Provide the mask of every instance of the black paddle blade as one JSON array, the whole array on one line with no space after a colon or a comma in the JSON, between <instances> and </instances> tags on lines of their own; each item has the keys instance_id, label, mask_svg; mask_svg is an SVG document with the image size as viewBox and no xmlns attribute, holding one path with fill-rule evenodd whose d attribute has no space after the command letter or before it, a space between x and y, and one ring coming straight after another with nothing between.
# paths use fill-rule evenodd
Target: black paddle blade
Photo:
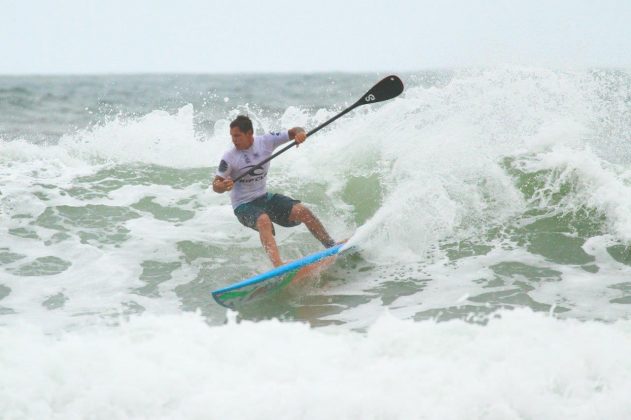
<instances>
[{"instance_id":1,"label":"black paddle blade","mask_svg":"<svg viewBox=\"0 0 631 420\"><path fill-rule=\"evenodd\" d=\"M395 75L390 75L379 82L368 91L356 104L361 105L379 102L391 99L401 94L404 89L403 83L399 77Z\"/></svg>"}]
</instances>

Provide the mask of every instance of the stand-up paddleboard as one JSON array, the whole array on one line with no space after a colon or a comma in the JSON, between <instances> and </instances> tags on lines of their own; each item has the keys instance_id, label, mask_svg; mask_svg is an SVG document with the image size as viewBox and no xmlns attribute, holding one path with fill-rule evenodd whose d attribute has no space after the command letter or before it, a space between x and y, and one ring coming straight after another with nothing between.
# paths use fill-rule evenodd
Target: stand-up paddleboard
<instances>
[{"instance_id":1,"label":"stand-up paddleboard","mask_svg":"<svg viewBox=\"0 0 631 420\"><path fill-rule=\"evenodd\" d=\"M261 274L245 280L214 291L212 295L216 302L225 307L233 309L245 303L267 296L271 293L284 288L291 283L314 275L333 264L337 256L348 250L343 249L343 243L291 262Z\"/></svg>"}]
</instances>

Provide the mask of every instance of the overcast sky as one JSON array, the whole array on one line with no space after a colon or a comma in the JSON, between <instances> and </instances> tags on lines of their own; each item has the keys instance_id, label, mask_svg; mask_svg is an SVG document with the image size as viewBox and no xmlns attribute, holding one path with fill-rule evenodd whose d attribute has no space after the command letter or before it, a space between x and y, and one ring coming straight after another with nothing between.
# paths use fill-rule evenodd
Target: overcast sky
<instances>
[{"instance_id":1,"label":"overcast sky","mask_svg":"<svg viewBox=\"0 0 631 420\"><path fill-rule=\"evenodd\" d=\"M250 72L389 71L400 71L512 63L561 67L631 67L631 0L313 0L47 0L0 0L0 74L183 72L205 73Z\"/></svg>"}]
</instances>

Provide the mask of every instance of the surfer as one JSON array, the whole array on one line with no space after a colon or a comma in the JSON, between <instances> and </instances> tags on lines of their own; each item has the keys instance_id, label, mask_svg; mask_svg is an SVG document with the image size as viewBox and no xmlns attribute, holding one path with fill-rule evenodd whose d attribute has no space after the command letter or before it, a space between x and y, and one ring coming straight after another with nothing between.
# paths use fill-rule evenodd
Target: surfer
<instances>
[{"instance_id":1,"label":"surfer","mask_svg":"<svg viewBox=\"0 0 631 420\"><path fill-rule=\"evenodd\" d=\"M336 244L316 216L298 200L276 193L267 193L266 182L270 162L257 167L259 163L271 156L275 148L294 139L298 145L306 141L306 131L300 127L295 127L283 132L275 132L259 136L254 136L252 121L247 116L239 115L230 125L230 133L234 147L224 153L219 165L212 185L215 192L220 193L231 191L231 200L235 215L242 224L259 232L261 243L274 266L281 266L282 262L274 236L275 233L273 223L286 227L292 227L304 223L315 238L328 248ZM233 179L251 170L235 184Z\"/></svg>"}]
</instances>

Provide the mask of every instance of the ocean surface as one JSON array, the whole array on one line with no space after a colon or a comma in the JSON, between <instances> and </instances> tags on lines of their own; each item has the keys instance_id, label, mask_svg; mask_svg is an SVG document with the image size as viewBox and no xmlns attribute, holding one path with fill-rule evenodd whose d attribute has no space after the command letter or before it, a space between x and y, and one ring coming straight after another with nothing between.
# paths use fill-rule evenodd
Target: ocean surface
<instances>
[{"instance_id":1,"label":"ocean surface","mask_svg":"<svg viewBox=\"0 0 631 420\"><path fill-rule=\"evenodd\" d=\"M256 134L299 126L311 129L347 107L387 74L0 76L0 419L11 419L627 419L631 414L631 70L560 70L536 67L501 66L493 68L399 74L407 88L398 99L359 108L271 162L268 189L298 198L315 212L336 239L348 238L361 252L341 258L320 277L232 313L214 303L209 292L271 268L255 232L241 226L233 215L227 194L216 194L209 188L221 155L231 145L228 123L244 112L254 120ZM282 257L288 261L322 248L304 227L275 229Z\"/></svg>"}]
</instances>

